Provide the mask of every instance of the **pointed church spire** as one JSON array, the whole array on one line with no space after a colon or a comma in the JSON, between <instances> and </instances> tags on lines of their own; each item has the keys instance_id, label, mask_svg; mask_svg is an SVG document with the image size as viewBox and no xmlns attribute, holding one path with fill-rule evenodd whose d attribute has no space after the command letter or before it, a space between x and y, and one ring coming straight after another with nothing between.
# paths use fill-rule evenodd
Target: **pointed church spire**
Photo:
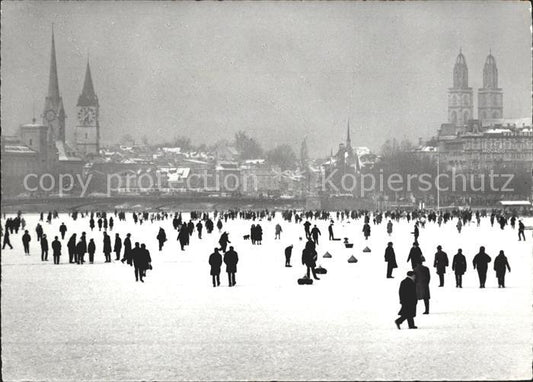
<instances>
[{"instance_id":1,"label":"pointed church spire","mask_svg":"<svg viewBox=\"0 0 533 382\"><path fill-rule=\"evenodd\" d=\"M98 106L98 100L94 90L89 61L87 58L87 63L84 83L81 95L79 96L77 106Z\"/></svg>"},{"instance_id":2,"label":"pointed church spire","mask_svg":"<svg viewBox=\"0 0 533 382\"><path fill-rule=\"evenodd\" d=\"M52 25L52 43L51 52L50 71L49 82L48 97L54 101L58 101L60 97L59 93L59 89L56 58L55 44L54 31Z\"/></svg>"},{"instance_id":3,"label":"pointed church spire","mask_svg":"<svg viewBox=\"0 0 533 382\"><path fill-rule=\"evenodd\" d=\"M346 145L347 147L351 147L350 129L349 119L348 118L347 129L347 136Z\"/></svg>"}]
</instances>

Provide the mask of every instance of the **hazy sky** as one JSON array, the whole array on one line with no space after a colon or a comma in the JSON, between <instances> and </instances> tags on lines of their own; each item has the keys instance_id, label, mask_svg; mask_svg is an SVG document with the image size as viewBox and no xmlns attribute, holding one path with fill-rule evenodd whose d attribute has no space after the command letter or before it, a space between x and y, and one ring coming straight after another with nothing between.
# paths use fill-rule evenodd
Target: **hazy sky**
<instances>
[{"instance_id":1,"label":"hazy sky","mask_svg":"<svg viewBox=\"0 0 533 382\"><path fill-rule=\"evenodd\" d=\"M498 64L500 85L504 91L504 118L529 117L531 113L531 49L530 10L528 2L259 2L19 2L1 1L1 119L3 134L15 132L19 124L31 122L33 106L38 120L42 112L48 85L52 23L54 23L60 87L67 115L67 139L71 136L76 122L76 102L82 88L87 57L89 53L95 89L100 100L101 132L104 144L118 141L126 132L139 139L144 135L153 143L182 135L189 136L194 143L212 143L221 138L232 138L236 131L245 130L268 148L280 143L288 143L297 149L306 134L312 157L323 156L345 138L347 118L351 120L353 144L378 149L386 138L430 138L447 118L447 88L451 86L453 65L461 46L469 67L469 85L475 89L481 87L483 66L490 48Z\"/></svg>"}]
</instances>

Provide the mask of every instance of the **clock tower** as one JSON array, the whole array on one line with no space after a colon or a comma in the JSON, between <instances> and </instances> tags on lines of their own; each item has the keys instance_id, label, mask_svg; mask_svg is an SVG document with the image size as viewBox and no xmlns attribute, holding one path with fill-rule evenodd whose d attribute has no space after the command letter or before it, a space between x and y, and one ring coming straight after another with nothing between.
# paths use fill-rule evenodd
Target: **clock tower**
<instances>
[{"instance_id":1,"label":"clock tower","mask_svg":"<svg viewBox=\"0 0 533 382\"><path fill-rule=\"evenodd\" d=\"M75 132L75 140L77 149L79 153L86 156L91 155L98 155L100 147L99 105L97 97L94 90L89 62L87 61L86 73L82 92L78 99L77 106L77 124Z\"/></svg>"}]
</instances>

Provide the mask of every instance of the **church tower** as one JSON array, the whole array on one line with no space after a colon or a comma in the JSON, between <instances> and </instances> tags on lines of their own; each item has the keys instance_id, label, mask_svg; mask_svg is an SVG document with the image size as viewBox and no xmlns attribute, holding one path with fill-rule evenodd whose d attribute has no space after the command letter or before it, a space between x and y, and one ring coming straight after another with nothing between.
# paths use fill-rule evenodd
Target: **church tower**
<instances>
[{"instance_id":1,"label":"church tower","mask_svg":"<svg viewBox=\"0 0 533 382\"><path fill-rule=\"evenodd\" d=\"M44 110L42 115L43 121L43 125L48 126L49 130L53 133L54 139L63 143L65 142L65 119L66 117L63 104L62 97L60 96L58 80L54 33L52 29L52 38L51 57L49 81L48 95L46 96L45 101Z\"/></svg>"},{"instance_id":2,"label":"church tower","mask_svg":"<svg viewBox=\"0 0 533 382\"><path fill-rule=\"evenodd\" d=\"M81 95L79 96L77 104L77 124L75 132L75 141L78 152L83 155L98 155L100 148L99 106L98 99L95 93L90 69L89 60L87 64L84 83Z\"/></svg>"},{"instance_id":3,"label":"church tower","mask_svg":"<svg viewBox=\"0 0 533 382\"><path fill-rule=\"evenodd\" d=\"M468 120L473 119L473 93L472 88L468 87L468 70L465 58L461 51L460 51L455 64L453 74L453 87L449 88L448 99L448 122L457 126L462 126L467 124Z\"/></svg>"},{"instance_id":4,"label":"church tower","mask_svg":"<svg viewBox=\"0 0 533 382\"><path fill-rule=\"evenodd\" d=\"M478 119L482 120L491 119L499 119L503 118L503 92L501 88L498 88L498 72L495 59L490 52L484 65L483 74L483 88L478 89Z\"/></svg>"}]
</instances>

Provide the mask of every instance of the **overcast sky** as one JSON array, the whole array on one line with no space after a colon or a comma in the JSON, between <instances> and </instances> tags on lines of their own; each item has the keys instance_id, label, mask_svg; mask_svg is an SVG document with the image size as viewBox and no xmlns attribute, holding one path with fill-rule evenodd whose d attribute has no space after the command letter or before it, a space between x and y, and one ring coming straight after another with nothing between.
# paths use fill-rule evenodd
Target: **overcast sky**
<instances>
[{"instance_id":1,"label":"overcast sky","mask_svg":"<svg viewBox=\"0 0 533 382\"><path fill-rule=\"evenodd\" d=\"M89 53L95 89L100 100L101 132L104 144L117 142L126 132L139 139L144 135L153 143L181 135L189 136L194 143L212 143L221 138L232 138L236 131L245 130L268 148L281 143L289 143L296 149L306 134L312 157L324 156L344 139L347 119L351 121L353 145L378 149L387 137L416 139L431 137L447 118L447 90L452 84L452 69L460 47L468 62L470 87L481 88L483 66L490 48L497 61L500 85L504 91L504 118L531 117L531 49L530 10L528 2L260 2L28 2L1 1L1 112L2 134L15 133L19 124L30 122L34 108L38 120L42 112L48 85L52 23L54 23L60 88L67 114L67 139L72 135L76 121L76 102L82 88L87 57Z\"/></svg>"}]
</instances>

